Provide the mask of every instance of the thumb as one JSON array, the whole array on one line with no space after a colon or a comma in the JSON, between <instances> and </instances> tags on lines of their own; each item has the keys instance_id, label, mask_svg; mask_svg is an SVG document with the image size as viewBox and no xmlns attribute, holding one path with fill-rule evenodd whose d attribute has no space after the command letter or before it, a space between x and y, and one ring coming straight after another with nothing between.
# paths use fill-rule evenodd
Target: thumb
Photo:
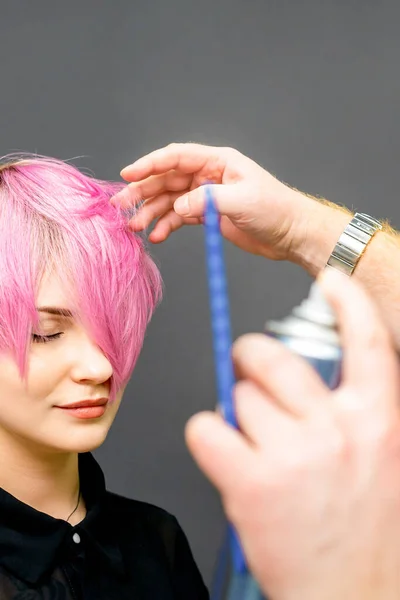
<instances>
[{"instance_id":1,"label":"thumb","mask_svg":"<svg viewBox=\"0 0 400 600\"><path fill-rule=\"evenodd\" d=\"M242 215L243 197L243 192L238 184L222 184L220 185L214 184L209 186L213 194L218 212L231 218L237 218ZM204 215L206 201L205 196L205 186L201 186L178 198L174 204L174 209L177 214L183 217L200 217Z\"/></svg>"},{"instance_id":2,"label":"thumb","mask_svg":"<svg viewBox=\"0 0 400 600\"><path fill-rule=\"evenodd\" d=\"M254 459L254 452L240 433L225 423L220 415L210 412L203 412L192 417L186 425L185 436L189 450L200 468L223 495L230 495L238 486L242 486L245 475L251 471L251 466Z\"/></svg>"}]
</instances>

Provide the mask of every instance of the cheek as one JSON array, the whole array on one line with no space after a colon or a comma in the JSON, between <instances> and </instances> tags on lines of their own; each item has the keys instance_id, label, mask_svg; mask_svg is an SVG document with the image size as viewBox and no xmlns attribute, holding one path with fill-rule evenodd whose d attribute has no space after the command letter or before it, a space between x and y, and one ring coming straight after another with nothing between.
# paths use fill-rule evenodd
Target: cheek
<instances>
[{"instance_id":1,"label":"cheek","mask_svg":"<svg viewBox=\"0 0 400 600\"><path fill-rule=\"evenodd\" d=\"M123 391L120 391L116 396L116 397L113 403L108 405L107 410L107 420L108 426L109 428L112 424L118 412L120 407L123 394Z\"/></svg>"},{"instance_id":2,"label":"cheek","mask_svg":"<svg viewBox=\"0 0 400 600\"><path fill-rule=\"evenodd\" d=\"M25 389L24 384L20 378L18 371L13 361L2 359L0 361L0 398L1 404L21 395L25 393Z\"/></svg>"},{"instance_id":3,"label":"cheek","mask_svg":"<svg viewBox=\"0 0 400 600\"><path fill-rule=\"evenodd\" d=\"M122 392L118 394L117 394L116 398L113 403L109 405L109 411L113 419L114 419L119 409L121 402L122 396Z\"/></svg>"},{"instance_id":4,"label":"cheek","mask_svg":"<svg viewBox=\"0 0 400 600\"><path fill-rule=\"evenodd\" d=\"M54 357L47 357L46 362L40 356L32 356L29 360L27 378L25 382L21 378L17 366L13 359L5 358L0 358L0 400L13 399L19 398L40 399L46 398L56 386L58 381L61 377L60 370L57 366L57 362Z\"/></svg>"},{"instance_id":5,"label":"cheek","mask_svg":"<svg viewBox=\"0 0 400 600\"><path fill-rule=\"evenodd\" d=\"M33 353L29 361L26 392L31 399L44 399L53 393L56 389L58 384L62 379L63 375L59 360L56 352L46 352L46 358L42 357L38 354Z\"/></svg>"},{"instance_id":6,"label":"cheek","mask_svg":"<svg viewBox=\"0 0 400 600\"><path fill-rule=\"evenodd\" d=\"M5 428L12 431L17 430L23 433L27 428L31 427L36 418L32 412L33 403L26 383L20 377L18 369L15 363L12 359L6 359L0 358L0 430Z\"/></svg>"}]
</instances>

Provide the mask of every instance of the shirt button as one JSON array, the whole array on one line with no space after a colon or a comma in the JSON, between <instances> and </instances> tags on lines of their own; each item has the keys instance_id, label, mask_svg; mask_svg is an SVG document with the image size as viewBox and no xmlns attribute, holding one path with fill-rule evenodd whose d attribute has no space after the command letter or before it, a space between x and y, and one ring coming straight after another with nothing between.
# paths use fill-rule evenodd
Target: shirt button
<instances>
[{"instance_id":1,"label":"shirt button","mask_svg":"<svg viewBox=\"0 0 400 600\"><path fill-rule=\"evenodd\" d=\"M72 537L73 541L77 544L79 544L81 541L80 535L78 533L74 533Z\"/></svg>"}]
</instances>

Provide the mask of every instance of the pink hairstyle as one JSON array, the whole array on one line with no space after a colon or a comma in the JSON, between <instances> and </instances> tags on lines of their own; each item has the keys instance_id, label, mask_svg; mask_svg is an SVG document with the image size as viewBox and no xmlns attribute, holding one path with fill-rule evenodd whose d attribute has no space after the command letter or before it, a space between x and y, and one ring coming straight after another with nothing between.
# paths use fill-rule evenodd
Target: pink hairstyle
<instances>
[{"instance_id":1,"label":"pink hairstyle","mask_svg":"<svg viewBox=\"0 0 400 600\"><path fill-rule=\"evenodd\" d=\"M97 180L82 173L75 167L56 159L34 155L9 155L0 160L0 353L11 353L16 362L22 379L26 381L30 341L33 327L37 327L39 318L35 301L43 275L51 270L59 279L75 317L86 329L112 365L113 373L111 380L110 399L115 399L115 394L129 380L141 349L147 325L161 296L161 278L157 268L145 250L141 239L127 229L127 219L123 210L112 206L108 199L125 185Z\"/></svg>"}]
</instances>

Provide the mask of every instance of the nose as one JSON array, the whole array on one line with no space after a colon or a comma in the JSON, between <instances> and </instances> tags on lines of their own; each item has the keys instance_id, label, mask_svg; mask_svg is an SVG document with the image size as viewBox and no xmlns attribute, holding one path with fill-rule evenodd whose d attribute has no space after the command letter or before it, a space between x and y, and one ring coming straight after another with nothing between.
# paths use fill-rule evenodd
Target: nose
<instances>
[{"instance_id":1,"label":"nose","mask_svg":"<svg viewBox=\"0 0 400 600\"><path fill-rule=\"evenodd\" d=\"M109 380L114 372L111 364L98 345L94 343L86 333L82 333L79 342L76 347L76 353L71 370L71 376L74 381L79 382L89 381L96 384L100 384Z\"/></svg>"}]
</instances>

